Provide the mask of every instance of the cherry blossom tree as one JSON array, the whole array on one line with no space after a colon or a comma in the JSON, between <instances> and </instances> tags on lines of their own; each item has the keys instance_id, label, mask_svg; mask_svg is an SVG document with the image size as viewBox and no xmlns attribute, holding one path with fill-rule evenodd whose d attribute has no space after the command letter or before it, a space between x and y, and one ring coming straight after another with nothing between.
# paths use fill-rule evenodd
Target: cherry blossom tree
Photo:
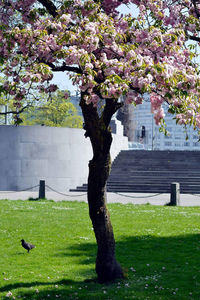
<instances>
[{"instance_id":1,"label":"cherry blossom tree","mask_svg":"<svg viewBox=\"0 0 200 300\"><path fill-rule=\"evenodd\" d=\"M200 107L199 102L200 86L199 67L197 63L200 22L200 5L198 0L59 0L0 0L0 61L1 73L5 75L7 79L0 87L0 92L14 97L16 109L16 122L19 117L20 112L24 110L23 100L34 96L36 90L52 94L58 87L51 83L53 72L66 71L70 74L71 81L80 88L81 96L80 105L83 111L85 136L90 138L93 151L93 157L89 163L88 194L89 213L91 218L98 246L96 264L96 272L100 282L106 282L123 277L123 271L115 257L115 241L106 202L106 183L111 168L110 149L112 137L109 125L112 116L123 104L121 98L125 99L126 103L137 105L143 103L143 93L149 93L152 110L156 124L163 126L164 112L162 105L166 101L169 106L169 112L173 114L179 124L184 125L188 124L198 130L200 126ZM139 11L138 17L120 14L117 9L122 3L128 5L132 3Z\"/></svg>"}]
</instances>

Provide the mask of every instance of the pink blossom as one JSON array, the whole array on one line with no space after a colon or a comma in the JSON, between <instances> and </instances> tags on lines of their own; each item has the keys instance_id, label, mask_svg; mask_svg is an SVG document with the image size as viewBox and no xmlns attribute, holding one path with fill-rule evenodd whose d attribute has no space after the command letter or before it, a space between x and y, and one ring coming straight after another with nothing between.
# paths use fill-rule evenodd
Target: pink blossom
<instances>
[{"instance_id":1,"label":"pink blossom","mask_svg":"<svg viewBox=\"0 0 200 300\"><path fill-rule=\"evenodd\" d=\"M58 86L54 84L51 84L49 87L49 91L51 92L55 92L58 88Z\"/></svg>"},{"instance_id":2,"label":"pink blossom","mask_svg":"<svg viewBox=\"0 0 200 300\"><path fill-rule=\"evenodd\" d=\"M69 93L67 92L65 92L64 97L66 99L70 98L69 97Z\"/></svg>"},{"instance_id":3,"label":"pink blossom","mask_svg":"<svg viewBox=\"0 0 200 300\"><path fill-rule=\"evenodd\" d=\"M187 117L183 114L177 114L176 117L177 121L178 119L178 124L183 125L185 125L187 123L186 118Z\"/></svg>"},{"instance_id":4,"label":"pink blossom","mask_svg":"<svg viewBox=\"0 0 200 300\"><path fill-rule=\"evenodd\" d=\"M6 295L6 297L12 297L13 295L11 291L9 291Z\"/></svg>"},{"instance_id":5,"label":"pink blossom","mask_svg":"<svg viewBox=\"0 0 200 300\"><path fill-rule=\"evenodd\" d=\"M30 81L31 79L31 75L27 74L26 76L22 77L22 82L26 83Z\"/></svg>"},{"instance_id":6,"label":"pink blossom","mask_svg":"<svg viewBox=\"0 0 200 300\"><path fill-rule=\"evenodd\" d=\"M165 117L164 111L162 107L161 106L158 110L154 111L154 118L156 125L160 125L160 121Z\"/></svg>"},{"instance_id":7,"label":"pink blossom","mask_svg":"<svg viewBox=\"0 0 200 300\"><path fill-rule=\"evenodd\" d=\"M152 113L153 113L160 110L161 106L164 101L164 99L160 96L154 93L152 93L150 97L151 105L151 109Z\"/></svg>"}]
</instances>

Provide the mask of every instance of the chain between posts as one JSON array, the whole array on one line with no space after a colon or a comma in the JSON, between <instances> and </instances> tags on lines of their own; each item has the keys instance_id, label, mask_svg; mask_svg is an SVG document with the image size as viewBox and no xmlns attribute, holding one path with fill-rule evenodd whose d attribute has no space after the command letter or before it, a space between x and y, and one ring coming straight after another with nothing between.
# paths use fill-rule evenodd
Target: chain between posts
<instances>
[{"instance_id":1,"label":"chain between posts","mask_svg":"<svg viewBox=\"0 0 200 300\"><path fill-rule=\"evenodd\" d=\"M46 187L50 190L58 194L69 197L79 197L87 195L87 193L86 193L79 195L74 195L66 194L62 192L60 192L56 190L48 185L45 185L45 187ZM116 194L120 196L131 198L148 198L158 196L162 194L164 193L153 194L155 195L139 196L130 196L116 192L113 192ZM31 190L32 189L38 187L40 187L40 185L37 185L24 189L17 191L0 191L0 193L18 193Z\"/></svg>"},{"instance_id":2,"label":"chain between posts","mask_svg":"<svg viewBox=\"0 0 200 300\"><path fill-rule=\"evenodd\" d=\"M70 197L79 197L87 195L87 193L86 193L79 195L71 195L60 192L54 189L47 185L45 186L47 187L52 191L58 194Z\"/></svg>"},{"instance_id":3,"label":"chain between posts","mask_svg":"<svg viewBox=\"0 0 200 300\"><path fill-rule=\"evenodd\" d=\"M165 193L157 193L152 195L140 196L136 196L124 194L117 192L111 192L113 193L120 196L129 198L138 199L142 199L156 197L163 194ZM79 195L72 195L68 194L58 191L57 190L53 188L48 185L45 185L45 187L54 192L61 195L69 197L81 197L87 195L87 193L86 193ZM8 193L10 194L14 193L18 193L31 190L35 188L40 187L40 183L39 185L32 186L28 188L23 189L18 191L0 191L0 194L4 194ZM187 195L192 195L198 197L200 197L200 194L194 194L190 193Z\"/></svg>"},{"instance_id":4,"label":"chain between posts","mask_svg":"<svg viewBox=\"0 0 200 300\"><path fill-rule=\"evenodd\" d=\"M117 192L113 192L116 194L124 197L133 198L146 198L155 197L163 194L164 193L159 193L151 195L143 196L131 196L123 194Z\"/></svg>"}]
</instances>

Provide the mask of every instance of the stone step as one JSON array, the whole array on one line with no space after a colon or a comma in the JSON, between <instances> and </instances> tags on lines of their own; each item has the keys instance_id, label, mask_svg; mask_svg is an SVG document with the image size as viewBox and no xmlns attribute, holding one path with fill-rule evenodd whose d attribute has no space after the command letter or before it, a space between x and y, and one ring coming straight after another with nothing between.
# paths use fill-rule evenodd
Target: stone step
<instances>
[{"instance_id":1,"label":"stone step","mask_svg":"<svg viewBox=\"0 0 200 300\"><path fill-rule=\"evenodd\" d=\"M170 151L164 150L166 151L160 150L156 150L152 151L146 150L123 150L120 152L120 156L124 156L123 155L126 157L133 156L134 154L141 157L146 157L150 156L151 157L155 157L159 156L164 158L169 157L181 156L181 157L185 156L186 157L200 157L200 152L198 151L189 151L183 150L185 151L179 150L181 151L175 150L177 151Z\"/></svg>"},{"instance_id":2,"label":"stone step","mask_svg":"<svg viewBox=\"0 0 200 300\"><path fill-rule=\"evenodd\" d=\"M177 170L179 171L169 170L168 171L162 170L126 170L115 170L111 171L111 176L118 176L122 175L127 177L130 176L135 176L139 175L146 176L167 176L167 177L171 175L174 177L174 176L192 177L199 177L200 175L200 173L194 172L187 172L187 170L181 170L183 171Z\"/></svg>"},{"instance_id":3,"label":"stone step","mask_svg":"<svg viewBox=\"0 0 200 300\"><path fill-rule=\"evenodd\" d=\"M116 168L121 169L127 169L127 165L129 166L128 168L132 168L135 170L139 169L140 170L148 170L149 168L153 170L167 170L172 169L173 171L175 167L176 168L180 170L186 169L189 171L193 171L200 172L198 171L197 170L197 164L199 164L199 162L195 162L195 164L194 165L190 164L186 165L188 164L181 165L175 164L165 164L162 162L161 162L157 164L132 164L127 162L127 164L125 164L112 165L112 169Z\"/></svg>"},{"instance_id":4,"label":"stone step","mask_svg":"<svg viewBox=\"0 0 200 300\"><path fill-rule=\"evenodd\" d=\"M141 183L146 184L162 184L162 185L166 183L169 184L174 183L172 182L177 182L183 185L183 184L186 185L193 184L199 186L200 186L200 180L192 180L194 179L187 180L174 178L172 179L158 179L150 178L152 179L146 178L142 178L141 180L139 179L129 180L131 179L125 180L111 180L113 179L108 180L107 184L111 185L113 184L118 185L120 184L126 186L126 185L139 184Z\"/></svg>"},{"instance_id":5,"label":"stone step","mask_svg":"<svg viewBox=\"0 0 200 300\"><path fill-rule=\"evenodd\" d=\"M180 183L180 187L181 193L200 193L200 167L198 170L198 166L200 161L200 151L158 151L136 150L132 150L126 151L124 150L117 156L113 163L110 176L108 180L107 189L112 192L147 193L170 193L171 185L172 182L176 182ZM87 191L87 185L85 184L81 187L77 187L76 191Z\"/></svg>"},{"instance_id":6,"label":"stone step","mask_svg":"<svg viewBox=\"0 0 200 300\"><path fill-rule=\"evenodd\" d=\"M107 187L107 191L110 192L114 192L119 193L117 192L132 193L162 193L160 194L166 193L170 193L171 190L170 187L163 187L150 186L152 187L144 186L138 186L130 188L124 187ZM193 187L192 186L187 188L180 187L180 191L181 193L190 194L200 194L200 189L196 189L196 185L195 187ZM76 189L72 189L69 191L76 192L87 192L87 186L83 187L77 187Z\"/></svg>"},{"instance_id":7,"label":"stone step","mask_svg":"<svg viewBox=\"0 0 200 300\"><path fill-rule=\"evenodd\" d=\"M135 185L134 186L142 184L143 185L154 185L152 186L158 185L162 186L168 184L166 185L171 185L171 183L176 182L183 186L188 186L192 185L195 186L200 187L200 181L195 181L191 179L190 181L185 181L179 180L173 179L175 180L163 180L165 181L157 180L153 180L155 179L149 180L148 179L146 180L123 181L110 181L110 179L107 183L107 186L122 186L127 187L131 186ZM87 184L83 184L83 186L87 186Z\"/></svg>"},{"instance_id":8,"label":"stone step","mask_svg":"<svg viewBox=\"0 0 200 300\"><path fill-rule=\"evenodd\" d=\"M120 180L124 179L126 180L130 179L131 180L137 178L151 178L149 179L156 178L162 178L160 179L166 178L170 178L168 179L174 178L187 180L191 179L191 178L196 180L200 179L200 174L193 173L188 175L189 174L178 172L180 173L176 173L168 172L170 173L152 172L129 172L125 173L121 172L122 173L118 172L114 173L111 173L109 180Z\"/></svg>"},{"instance_id":9,"label":"stone step","mask_svg":"<svg viewBox=\"0 0 200 300\"><path fill-rule=\"evenodd\" d=\"M191 171L184 169L184 173L183 170L176 170L178 169L172 170L142 170L128 169L129 168L123 169L119 169L113 168L111 172L111 174L116 174L118 175L122 173L131 174L139 174L146 175L144 174L151 175L149 174L156 175L164 175L166 174L167 176L171 174L176 176L181 175L186 175L187 177L194 176L200 176L200 170L199 172L195 171Z\"/></svg>"}]
</instances>

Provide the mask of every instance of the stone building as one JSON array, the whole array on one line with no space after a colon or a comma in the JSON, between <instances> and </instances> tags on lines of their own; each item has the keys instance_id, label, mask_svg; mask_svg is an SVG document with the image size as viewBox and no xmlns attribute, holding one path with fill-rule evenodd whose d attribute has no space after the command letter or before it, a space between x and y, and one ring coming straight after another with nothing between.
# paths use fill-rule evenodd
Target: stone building
<instances>
[{"instance_id":1,"label":"stone building","mask_svg":"<svg viewBox=\"0 0 200 300\"><path fill-rule=\"evenodd\" d=\"M166 128L170 135L166 136L161 132L159 131L160 126L155 125L153 115L151 112L151 106L149 101L145 101L142 105L138 105L134 110L133 115L133 119L135 124L134 141L143 144L145 149L152 150L200 150L200 142L198 142L198 135L197 131L194 131L192 127L188 126L186 130L183 126L177 125L171 114L167 113L167 104L164 108L165 112L165 116ZM186 141L186 136L189 138Z\"/></svg>"}]
</instances>

